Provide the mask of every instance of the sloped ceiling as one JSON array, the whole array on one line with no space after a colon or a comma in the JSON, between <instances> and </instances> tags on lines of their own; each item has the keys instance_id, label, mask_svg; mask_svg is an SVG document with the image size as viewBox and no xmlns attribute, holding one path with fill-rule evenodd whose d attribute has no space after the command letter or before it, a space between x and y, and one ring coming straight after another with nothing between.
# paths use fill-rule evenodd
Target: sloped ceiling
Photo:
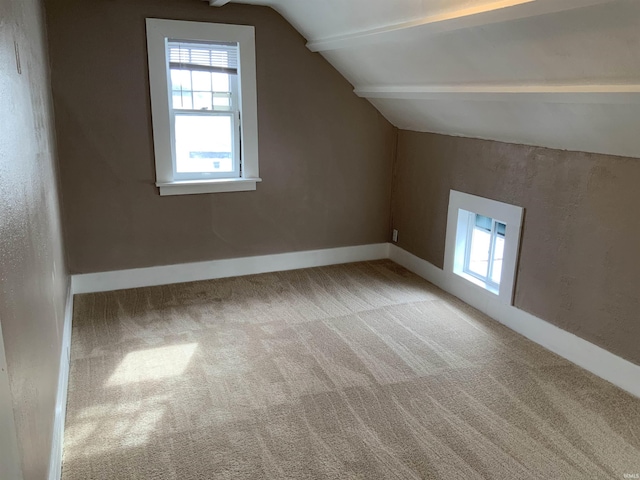
<instances>
[{"instance_id":1,"label":"sloped ceiling","mask_svg":"<svg viewBox=\"0 0 640 480\"><path fill-rule=\"evenodd\" d=\"M267 4L277 10L307 38L310 50L319 52L353 84L357 94L368 99L398 128L640 158L640 0L243 0L239 3Z\"/></svg>"}]
</instances>

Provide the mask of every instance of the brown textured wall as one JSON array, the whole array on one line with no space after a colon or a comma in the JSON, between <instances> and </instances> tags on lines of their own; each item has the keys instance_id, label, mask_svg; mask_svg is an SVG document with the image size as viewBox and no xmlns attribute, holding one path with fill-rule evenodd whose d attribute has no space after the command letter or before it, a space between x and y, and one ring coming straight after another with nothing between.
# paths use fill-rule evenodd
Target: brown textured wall
<instances>
[{"instance_id":1,"label":"brown textured wall","mask_svg":"<svg viewBox=\"0 0 640 480\"><path fill-rule=\"evenodd\" d=\"M214 9L201 0L46 0L52 70L52 85L55 105L70 272L81 273L381 242L388 241L392 160L396 131L367 101L354 96L351 85L319 55L309 52L303 38L274 10L264 7L234 4ZM159 197L155 183L144 17L149 17L255 25L256 33L260 173L263 181L255 192Z\"/></svg>"},{"instance_id":2,"label":"brown textured wall","mask_svg":"<svg viewBox=\"0 0 640 480\"><path fill-rule=\"evenodd\" d=\"M640 217L637 212L640 201L640 160L636 159L566 151L423 133L399 131L398 156L395 172L392 216L394 228L399 229L399 246L442 268L444 257L446 221L449 190L453 189L525 207L525 215L514 305L631 361L640 364L640 247Z\"/></svg>"},{"instance_id":3,"label":"brown textured wall","mask_svg":"<svg viewBox=\"0 0 640 480\"><path fill-rule=\"evenodd\" d=\"M2 103L0 110L0 316L19 447L21 452L23 473L26 480L47 478L56 397L64 311L68 281L63 256L54 154L54 142L43 13L39 0L0 0L0 96ZM14 41L19 47L21 74L17 67Z\"/></svg>"}]
</instances>

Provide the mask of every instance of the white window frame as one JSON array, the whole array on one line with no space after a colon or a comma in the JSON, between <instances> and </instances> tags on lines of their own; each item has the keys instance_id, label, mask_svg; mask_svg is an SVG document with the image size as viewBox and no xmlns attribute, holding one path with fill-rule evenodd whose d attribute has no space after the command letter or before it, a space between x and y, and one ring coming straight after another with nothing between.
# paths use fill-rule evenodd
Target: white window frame
<instances>
[{"instance_id":1,"label":"white window frame","mask_svg":"<svg viewBox=\"0 0 640 480\"><path fill-rule=\"evenodd\" d=\"M452 282L461 282L485 293L507 305L513 305L513 299L524 208L457 191L450 190L445 249L444 270ZM472 224L469 214L479 214L493 219L493 226L497 221L506 225L503 261L500 283L498 289L493 282L486 282L476 276L468 274L465 270L466 259L470 244Z\"/></svg>"},{"instance_id":2,"label":"white window frame","mask_svg":"<svg viewBox=\"0 0 640 480\"><path fill-rule=\"evenodd\" d=\"M159 188L161 195L174 195L245 191L256 190L256 184L261 181L259 175L258 152L257 95L256 85L255 30L252 26L235 25L147 18L146 23L149 75L156 170L156 184ZM171 118L171 97L169 61L167 57L167 42L175 40L212 43L219 42L237 42L239 46L239 101L241 141L240 153L241 173L239 177L184 180L174 179L174 135Z\"/></svg>"}]
</instances>

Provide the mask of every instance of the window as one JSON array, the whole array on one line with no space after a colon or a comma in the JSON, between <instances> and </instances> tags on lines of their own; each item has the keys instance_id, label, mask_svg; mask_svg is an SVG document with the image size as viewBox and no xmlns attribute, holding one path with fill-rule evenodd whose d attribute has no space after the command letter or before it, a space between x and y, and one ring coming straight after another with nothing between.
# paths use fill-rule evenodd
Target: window
<instances>
[{"instance_id":1,"label":"window","mask_svg":"<svg viewBox=\"0 0 640 480\"><path fill-rule=\"evenodd\" d=\"M468 218L467 239L464 258L463 272L475 277L485 283L489 289L497 292L499 288L502 269L506 228L505 224L488 217L470 212L465 212Z\"/></svg>"},{"instance_id":2,"label":"window","mask_svg":"<svg viewBox=\"0 0 640 480\"><path fill-rule=\"evenodd\" d=\"M147 40L156 170L156 183L162 195L205 193L254 190L259 181L258 164L254 28L247 26L151 19L147 19Z\"/></svg>"},{"instance_id":3,"label":"window","mask_svg":"<svg viewBox=\"0 0 640 480\"><path fill-rule=\"evenodd\" d=\"M170 76L169 80L172 96L172 103L169 109L172 125L174 126L175 160L174 178L192 180L203 178L240 178L240 138L238 84L238 44L201 44L190 42L168 42Z\"/></svg>"},{"instance_id":4,"label":"window","mask_svg":"<svg viewBox=\"0 0 640 480\"><path fill-rule=\"evenodd\" d=\"M503 303L512 304L513 291L521 229L523 208L452 190L450 195L445 252L445 270L456 278L477 286L497 296Z\"/></svg>"}]
</instances>

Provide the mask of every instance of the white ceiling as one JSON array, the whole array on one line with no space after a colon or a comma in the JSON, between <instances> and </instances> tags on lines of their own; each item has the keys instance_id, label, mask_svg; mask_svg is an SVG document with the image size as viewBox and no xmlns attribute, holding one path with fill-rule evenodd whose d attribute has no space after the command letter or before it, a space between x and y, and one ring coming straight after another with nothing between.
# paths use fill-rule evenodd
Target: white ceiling
<instances>
[{"instance_id":1,"label":"white ceiling","mask_svg":"<svg viewBox=\"0 0 640 480\"><path fill-rule=\"evenodd\" d=\"M357 94L370 100L392 123L400 128L591 152L640 157L640 0L259 0L237 0L241 3L269 5L278 11L308 39L308 48L319 52L353 84Z\"/></svg>"}]
</instances>

